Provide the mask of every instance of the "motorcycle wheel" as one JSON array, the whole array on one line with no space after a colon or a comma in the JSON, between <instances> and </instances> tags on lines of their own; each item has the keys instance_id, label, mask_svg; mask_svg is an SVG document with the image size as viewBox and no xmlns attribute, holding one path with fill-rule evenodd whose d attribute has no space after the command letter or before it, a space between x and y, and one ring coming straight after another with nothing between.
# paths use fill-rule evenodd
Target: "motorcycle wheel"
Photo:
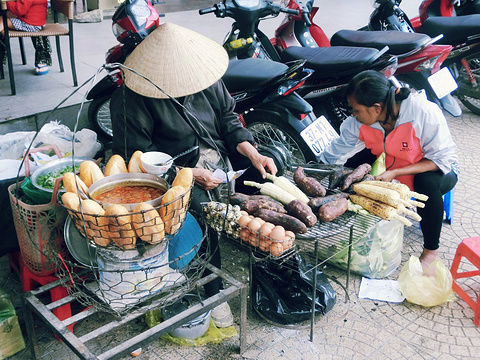
<instances>
[{"instance_id":1,"label":"motorcycle wheel","mask_svg":"<svg viewBox=\"0 0 480 360\"><path fill-rule=\"evenodd\" d=\"M113 136L110 111L110 100L111 96L105 96L103 97L94 99L90 102L88 110L88 117L90 125L97 134L97 136L102 143L105 143L111 141Z\"/></svg>"},{"instance_id":2,"label":"motorcycle wheel","mask_svg":"<svg viewBox=\"0 0 480 360\"><path fill-rule=\"evenodd\" d=\"M300 135L300 134L280 119L262 114L262 116L258 116L245 117L246 124L258 146L260 152L262 153L261 149L267 149L264 154L274 158L277 167L280 174L292 163L303 164L316 160L315 156Z\"/></svg>"},{"instance_id":3,"label":"motorcycle wheel","mask_svg":"<svg viewBox=\"0 0 480 360\"><path fill-rule=\"evenodd\" d=\"M478 87L477 88L473 88L469 80L468 75L463 67L461 67L460 75L457 81L459 87L457 91L457 95L460 101L471 111L476 115L480 115L480 91ZM480 54L478 52L466 58L467 61L474 74L476 79L480 79Z\"/></svg>"}]
</instances>

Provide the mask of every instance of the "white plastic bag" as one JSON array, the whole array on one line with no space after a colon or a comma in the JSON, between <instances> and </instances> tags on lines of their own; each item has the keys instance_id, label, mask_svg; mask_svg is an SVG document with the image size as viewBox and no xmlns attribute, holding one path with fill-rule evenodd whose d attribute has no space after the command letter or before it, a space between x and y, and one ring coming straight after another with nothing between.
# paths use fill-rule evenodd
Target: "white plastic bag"
<instances>
[{"instance_id":1,"label":"white plastic bag","mask_svg":"<svg viewBox=\"0 0 480 360\"><path fill-rule=\"evenodd\" d=\"M436 259L430 266L435 267L435 276L431 276L423 275L423 269L418 257L411 256L400 272L398 279L399 286L403 294L409 302L423 306L428 307L439 305L447 301L455 301L455 296L452 287L453 280L450 272L440 259Z\"/></svg>"},{"instance_id":2,"label":"white plastic bag","mask_svg":"<svg viewBox=\"0 0 480 360\"><path fill-rule=\"evenodd\" d=\"M34 147L37 147L41 145L57 145L64 157L72 155L72 140L75 134L75 142L74 148L76 157L84 157L93 158L97 152L101 149L101 145L97 140L97 134L93 131L87 128L78 131L74 134L67 126L55 121L51 121L42 127L35 141Z\"/></svg>"}]
</instances>

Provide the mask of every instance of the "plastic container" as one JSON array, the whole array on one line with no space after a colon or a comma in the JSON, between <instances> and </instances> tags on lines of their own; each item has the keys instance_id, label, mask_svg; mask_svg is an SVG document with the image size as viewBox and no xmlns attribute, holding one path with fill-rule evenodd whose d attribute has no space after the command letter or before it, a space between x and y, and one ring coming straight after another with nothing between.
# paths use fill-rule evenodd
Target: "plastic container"
<instances>
[{"instance_id":1,"label":"plastic container","mask_svg":"<svg viewBox=\"0 0 480 360\"><path fill-rule=\"evenodd\" d=\"M170 335L181 338L196 339L204 335L208 329L210 323L211 311L208 311L175 329L170 332ZM183 298L173 304L162 309L162 317L166 320L171 318L186 310L190 307L200 302L201 298L195 294L186 294Z\"/></svg>"}]
</instances>

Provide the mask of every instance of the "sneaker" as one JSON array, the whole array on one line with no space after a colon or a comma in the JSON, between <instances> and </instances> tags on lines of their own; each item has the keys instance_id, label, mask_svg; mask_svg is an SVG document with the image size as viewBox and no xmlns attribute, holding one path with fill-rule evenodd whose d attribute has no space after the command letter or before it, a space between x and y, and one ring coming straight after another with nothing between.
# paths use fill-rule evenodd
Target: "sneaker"
<instances>
[{"instance_id":1,"label":"sneaker","mask_svg":"<svg viewBox=\"0 0 480 360\"><path fill-rule=\"evenodd\" d=\"M221 304L212 309L211 313L211 317L215 325L219 328L223 328L228 327L233 325L233 318L230 307L227 302L225 302Z\"/></svg>"},{"instance_id":2,"label":"sneaker","mask_svg":"<svg viewBox=\"0 0 480 360\"><path fill-rule=\"evenodd\" d=\"M48 73L49 71L49 67L45 64L37 64L35 69L36 75L44 75Z\"/></svg>"}]
</instances>

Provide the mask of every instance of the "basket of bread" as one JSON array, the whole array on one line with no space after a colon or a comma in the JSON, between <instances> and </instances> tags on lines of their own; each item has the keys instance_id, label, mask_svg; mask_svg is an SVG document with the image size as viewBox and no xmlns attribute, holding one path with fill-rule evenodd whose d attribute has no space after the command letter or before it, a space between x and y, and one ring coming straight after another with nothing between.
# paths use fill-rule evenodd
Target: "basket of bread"
<instances>
[{"instance_id":1,"label":"basket of bread","mask_svg":"<svg viewBox=\"0 0 480 360\"><path fill-rule=\"evenodd\" d=\"M194 181L191 167L178 170L171 185L162 178L144 171L140 161L141 151L136 151L127 164L121 155L113 155L106 164L104 171L93 161L89 160L83 161L80 165L78 174L74 173L64 173L63 182L66 191L61 197L61 205L66 208L80 233L92 241L98 246L119 248L123 250L132 250L136 248L138 240L150 244L158 244L177 233L182 225L188 210Z\"/></svg>"}]
</instances>

